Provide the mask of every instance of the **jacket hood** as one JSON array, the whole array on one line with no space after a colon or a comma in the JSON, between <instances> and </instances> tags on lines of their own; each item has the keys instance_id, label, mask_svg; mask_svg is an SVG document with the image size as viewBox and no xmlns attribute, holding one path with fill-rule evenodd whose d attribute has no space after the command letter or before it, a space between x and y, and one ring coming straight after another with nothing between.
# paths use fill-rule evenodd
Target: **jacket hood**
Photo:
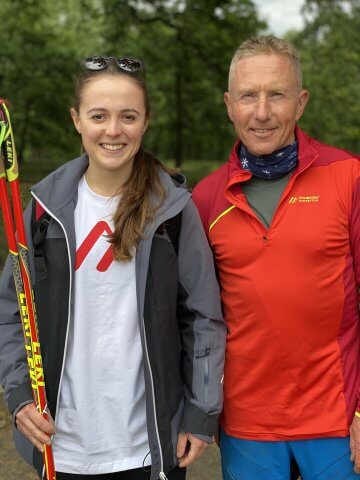
<instances>
[{"instance_id":1,"label":"jacket hood","mask_svg":"<svg viewBox=\"0 0 360 480\"><path fill-rule=\"evenodd\" d=\"M167 172L161 169L159 173L160 173L160 178L165 188L166 192L166 196L165 200L163 204L159 209L157 213L157 217L160 217L170 210L176 209L176 210L180 209L177 206L180 202L181 206L180 211L185 204L184 204L191 196L190 192L186 189L186 180L184 175L180 173L175 174L170 176Z\"/></svg>"}]
</instances>

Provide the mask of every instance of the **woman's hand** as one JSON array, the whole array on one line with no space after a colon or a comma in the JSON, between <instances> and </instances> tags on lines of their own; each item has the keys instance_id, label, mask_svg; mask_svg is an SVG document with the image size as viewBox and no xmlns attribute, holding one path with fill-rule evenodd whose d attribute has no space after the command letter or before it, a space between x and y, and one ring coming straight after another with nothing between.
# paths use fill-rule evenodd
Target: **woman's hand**
<instances>
[{"instance_id":1,"label":"woman's hand","mask_svg":"<svg viewBox=\"0 0 360 480\"><path fill-rule=\"evenodd\" d=\"M38 411L34 403L31 404L28 404L21 408L16 415L16 425L19 431L30 440L37 449L42 453L44 450L43 444L49 445L51 444L51 440L50 436L55 434L55 424L49 412L46 420Z\"/></svg>"},{"instance_id":2,"label":"woman's hand","mask_svg":"<svg viewBox=\"0 0 360 480\"><path fill-rule=\"evenodd\" d=\"M209 445L208 443L199 439L193 435L189 433L182 433L180 432L178 436L177 453L178 462L180 467L186 467L201 456L205 450Z\"/></svg>"}]
</instances>

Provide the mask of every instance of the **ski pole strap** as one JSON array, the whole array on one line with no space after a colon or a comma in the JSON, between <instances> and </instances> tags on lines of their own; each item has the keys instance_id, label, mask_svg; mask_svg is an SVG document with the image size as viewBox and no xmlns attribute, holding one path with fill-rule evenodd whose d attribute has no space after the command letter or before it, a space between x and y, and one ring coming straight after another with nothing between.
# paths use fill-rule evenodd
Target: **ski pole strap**
<instances>
[{"instance_id":1,"label":"ski pole strap","mask_svg":"<svg viewBox=\"0 0 360 480\"><path fill-rule=\"evenodd\" d=\"M13 133L10 119L10 115L8 110L4 102L0 100L0 120L3 125L4 123L5 129L2 139L2 156L4 160L5 167L7 179L9 182L13 182L14 180L18 179L18 166Z\"/></svg>"}]
</instances>

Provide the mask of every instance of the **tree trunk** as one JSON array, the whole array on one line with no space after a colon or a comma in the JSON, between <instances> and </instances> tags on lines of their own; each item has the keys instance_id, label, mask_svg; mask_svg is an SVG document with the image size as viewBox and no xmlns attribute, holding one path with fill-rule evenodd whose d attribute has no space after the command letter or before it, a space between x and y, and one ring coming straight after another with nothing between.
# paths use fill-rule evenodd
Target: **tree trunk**
<instances>
[{"instance_id":1,"label":"tree trunk","mask_svg":"<svg viewBox=\"0 0 360 480\"><path fill-rule=\"evenodd\" d=\"M183 82L183 68L184 62L183 53L183 49L179 50L177 65L175 87L176 109L175 132L176 137L175 142L175 152L174 156L175 160L175 165L178 169L182 166L183 158L183 114L184 112L182 98L183 100L183 94L182 90ZM177 30L177 44L182 46L182 32L181 28Z\"/></svg>"}]
</instances>

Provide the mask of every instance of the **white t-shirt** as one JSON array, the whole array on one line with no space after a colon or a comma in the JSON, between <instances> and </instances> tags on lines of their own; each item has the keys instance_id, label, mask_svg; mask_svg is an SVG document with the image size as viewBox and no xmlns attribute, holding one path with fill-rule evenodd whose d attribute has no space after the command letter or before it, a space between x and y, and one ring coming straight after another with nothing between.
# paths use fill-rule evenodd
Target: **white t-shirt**
<instances>
[{"instance_id":1,"label":"white t-shirt","mask_svg":"<svg viewBox=\"0 0 360 480\"><path fill-rule=\"evenodd\" d=\"M91 191L84 176L79 183L77 205L75 211L76 251L76 269L74 277L74 301L69 329L67 349L57 416L57 432L53 440L54 457L56 470L65 473L96 475L137 468L151 463L150 455L144 460L149 451L146 423L143 359L138 321L135 274L135 261L123 262L113 261L111 246L105 237L113 230L112 217L120 197L112 198L103 197Z\"/></svg>"}]
</instances>

